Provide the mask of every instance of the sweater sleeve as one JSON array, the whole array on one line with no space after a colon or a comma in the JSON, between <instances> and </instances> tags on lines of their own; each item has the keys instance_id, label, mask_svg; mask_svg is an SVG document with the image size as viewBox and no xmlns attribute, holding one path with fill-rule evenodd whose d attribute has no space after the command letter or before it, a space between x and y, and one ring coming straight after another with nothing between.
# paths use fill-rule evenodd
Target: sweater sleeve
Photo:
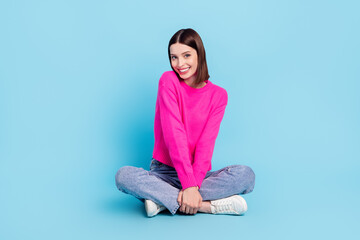
<instances>
[{"instance_id":1,"label":"sweater sleeve","mask_svg":"<svg viewBox=\"0 0 360 240\"><path fill-rule=\"evenodd\" d=\"M221 102L210 114L208 120L198 141L196 147L193 166L194 175L196 179L197 183L200 189L204 178L211 165L211 161L215 145L215 141L217 137L220 128L220 124L223 118L227 104L228 98L226 91Z\"/></svg>"},{"instance_id":2,"label":"sweater sleeve","mask_svg":"<svg viewBox=\"0 0 360 240\"><path fill-rule=\"evenodd\" d=\"M166 83L168 79L164 75L160 78L158 90L158 101L160 114L160 118L165 144L169 151L169 154L183 189L185 189L193 186L197 186L197 182L194 175L189 152L188 140L180 112L175 87Z\"/></svg>"}]
</instances>

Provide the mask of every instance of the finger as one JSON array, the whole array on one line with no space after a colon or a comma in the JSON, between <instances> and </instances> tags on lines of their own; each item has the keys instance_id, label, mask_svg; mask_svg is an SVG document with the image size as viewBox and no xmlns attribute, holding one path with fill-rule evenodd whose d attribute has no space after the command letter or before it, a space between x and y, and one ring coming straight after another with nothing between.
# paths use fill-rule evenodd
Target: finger
<instances>
[{"instance_id":1,"label":"finger","mask_svg":"<svg viewBox=\"0 0 360 240\"><path fill-rule=\"evenodd\" d=\"M180 202L182 202L183 198L183 192L181 191L179 195L180 198Z\"/></svg>"},{"instance_id":2,"label":"finger","mask_svg":"<svg viewBox=\"0 0 360 240\"><path fill-rule=\"evenodd\" d=\"M190 213L190 207L187 206L185 209L185 213L188 214Z\"/></svg>"},{"instance_id":3,"label":"finger","mask_svg":"<svg viewBox=\"0 0 360 240\"><path fill-rule=\"evenodd\" d=\"M187 214L193 214L193 208L189 207L189 213Z\"/></svg>"},{"instance_id":4,"label":"finger","mask_svg":"<svg viewBox=\"0 0 360 240\"><path fill-rule=\"evenodd\" d=\"M196 207L195 209L194 207L194 213L195 215L198 211L200 207Z\"/></svg>"},{"instance_id":5,"label":"finger","mask_svg":"<svg viewBox=\"0 0 360 240\"><path fill-rule=\"evenodd\" d=\"M182 199L183 193L181 190L178 195L178 200L180 206L182 203Z\"/></svg>"},{"instance_id":6,"label":"finger","mask_svg":"<svg viewBox=\"0 0 360 240\"><path fill-rule=\"evenodd\" d=\"M195 214L197 212L197 208L195 207L193 208L192 209L192 214Z\"/></svg>"},{"instance_id":7,"label":"finger","mask_svg":"<svg viewBox=\"0 0 360 240\"><path fill-rule=\"evenodd\" d=\"M186 207L186 205L184 204L182 204L180 210L181 212L185 213Z\"/></svg>"},{"instance_id":8,"label":"finger","mask_svg":"<svg viewBox=\"0 0 360 240\"><path fill-rule=\"evenodd\" d=\"M189 213L190 214L192 215L194 211L195 210L191 207L190 206Z\"/></svg>"},{"instance_id":9,"label":"finger","mask_svg":"<svg viewBox=\"0 0 360 240\"><path fill-rule=\"evenodd\" d=\"M199 210L201 208L196 208L194 214L196 214Z\"/></svg>"}]
</instances>

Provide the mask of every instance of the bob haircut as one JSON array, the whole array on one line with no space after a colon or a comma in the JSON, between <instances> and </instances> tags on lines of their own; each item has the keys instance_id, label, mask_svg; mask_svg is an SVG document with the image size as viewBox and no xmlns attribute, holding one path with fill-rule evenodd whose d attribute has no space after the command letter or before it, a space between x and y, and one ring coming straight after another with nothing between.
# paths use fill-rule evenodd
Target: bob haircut
<instances>
[{"instance_id":1,"label":"bob haircut","mask_svg":"<svg viewBox=\"0 0 360 240\"><path fill-rule=\"evenodd\" d=\"M170 63L171 66L170 46L173 44L178 43L180 43L186 45L196 50L198 57L198 64L196 74L195 85L199 84L203 81L208 80L210 77L208 73L208 69L206 59L206 55L202 40L201 39L198 33L194 30L190 28L186 28L188 29L182 29L176 32L172 37L169 42L168 49L168 55ZM174 69L172 66L171 67L178 77L180 79L181 79L179 75Z\"/></svg>"}]
</instances>

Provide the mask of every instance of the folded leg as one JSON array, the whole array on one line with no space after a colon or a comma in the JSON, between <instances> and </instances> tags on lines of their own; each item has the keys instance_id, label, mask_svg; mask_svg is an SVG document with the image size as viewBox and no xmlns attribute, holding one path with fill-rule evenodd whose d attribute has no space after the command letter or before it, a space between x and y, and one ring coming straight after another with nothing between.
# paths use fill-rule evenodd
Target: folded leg
<instances>
[{"instance_id":1,"label":"folded leg","mask_svg":"<svg viewBox=\"0 0 360 240\"><path fill-rule=\"evenodd\" d=\"M232 195L241 194L245 194L249 193L253 190L255 183L255 175L251 168L247 166L241 165L232 165L213 172L208 172L205 178L199 191L204 201L207 200L214 200L227 197Z\"/></svg>"},{"instance_id":2,"label":"folded leg","mask_svg":"<svg viewBox=\"0 0 360 240\"><path fill-rule=\"evenodd\" d=\"M174 215L179 207L177 199L179 193L179 189L160 179L160 178L141 168L130 166L124 166L118 170L115 177L116 185L119 190L125 193L130 194L141 200L148 199L153 201L159 204L163 205Z\"/></svg>"}]
</instances>

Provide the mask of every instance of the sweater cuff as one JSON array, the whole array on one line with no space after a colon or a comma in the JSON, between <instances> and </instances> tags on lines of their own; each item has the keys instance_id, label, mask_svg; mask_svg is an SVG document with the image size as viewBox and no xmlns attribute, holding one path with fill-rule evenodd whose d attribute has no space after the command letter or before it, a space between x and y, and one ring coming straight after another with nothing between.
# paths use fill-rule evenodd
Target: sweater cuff
<instances>
[{"instance_id":1,"label":"sweater cuff","mask_svg":"<svg viewBox=\"0 0 360 240\"><path fill-rule=\"evenodd\" d=\"M197 185L199 188L200 190L203 181L206 175L206 173L200 172L196 172L194 173L197 184Z\"/></svg>"},{"instance_id":2,"label":"sweater cuff","mask_svg":"<svg viewBox=\"0 0 360 240\"><path fill-rule=\"evenodd\" d=\"M198 186L197 181L193 174L187 174L186 176L182 176L180 179L181 185L182 185L182 189L185 190L185 189L190 187L194 187ZM200 186L199 187L200 189Z\"/></svg>"}]
</instances>

